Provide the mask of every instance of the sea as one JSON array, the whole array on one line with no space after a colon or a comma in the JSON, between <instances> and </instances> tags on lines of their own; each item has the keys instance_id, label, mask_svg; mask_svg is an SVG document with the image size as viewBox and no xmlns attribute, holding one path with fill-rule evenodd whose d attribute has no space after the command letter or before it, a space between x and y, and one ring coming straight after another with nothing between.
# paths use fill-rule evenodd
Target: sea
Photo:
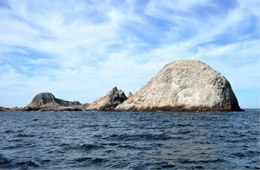
<instances>
[{"instance_id":1,"label":"sea","mask_svg":"<svg viewBox=\"0 0 260 170\"><path fill-rule=\"evenodd\" d=\"M9 112L11 113L4 112L0 113L0 169L15 169L19 170L36 169L49 169L53 170L60 169L71 169L75 170L88 169L92 170L127 169L141 170L150 169L260 169L260 109L247 109L243 112Z\"/></svg>"}]
</instances>

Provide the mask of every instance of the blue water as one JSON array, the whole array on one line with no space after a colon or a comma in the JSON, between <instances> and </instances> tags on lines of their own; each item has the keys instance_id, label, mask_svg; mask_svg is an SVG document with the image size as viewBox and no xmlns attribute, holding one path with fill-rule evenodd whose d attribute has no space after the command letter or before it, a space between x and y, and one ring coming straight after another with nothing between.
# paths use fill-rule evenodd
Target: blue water
<instances>
[{"instance_id":1,"label":"blue water","mask_svg":"<svg viewBox=\"0 0 260 170\"><path fill-rule=\"evenodd\" d=\"M164 113L156 112L144 113L122 112L27 112L0 113L0 169L141 169L139 170L148 169L260 169L260 110L252 109L244 112L214 112L210 113L188 112L170 112Z\"/></svg>"}]
</instances>

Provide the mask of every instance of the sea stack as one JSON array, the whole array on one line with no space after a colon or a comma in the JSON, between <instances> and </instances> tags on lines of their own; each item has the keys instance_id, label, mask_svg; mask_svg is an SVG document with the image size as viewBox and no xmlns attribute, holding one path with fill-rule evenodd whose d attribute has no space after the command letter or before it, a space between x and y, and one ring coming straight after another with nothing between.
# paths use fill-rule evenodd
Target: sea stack
<instances>
[{"instance_id":1,"label":"sea stack","mask_svg":"<svg viewBox=\"0 0 260 170\"><path fill-rule=\"evenodd\" d=\"M115 87L107 93L108 94L90 104L87 109L89 110L98 111L113 111L116 106L124 102L127 98L125 94L122 90L118 90L117 87Z\"/></svg>"},{"instance_id":2,"label":"sea stack","mask_svg":"<svg viewBox=\"0 0 260 170\"><path fill-rule=\"evenodd\" d=\"M194 60L179 60L168 64L163 67L156 76L155 76L143 87L121 104L116 107L116 110L121 111L240 111L242 110L239 105L236 97L228 80L221 74L202 62Z\"/></svg>"}]
</instances>

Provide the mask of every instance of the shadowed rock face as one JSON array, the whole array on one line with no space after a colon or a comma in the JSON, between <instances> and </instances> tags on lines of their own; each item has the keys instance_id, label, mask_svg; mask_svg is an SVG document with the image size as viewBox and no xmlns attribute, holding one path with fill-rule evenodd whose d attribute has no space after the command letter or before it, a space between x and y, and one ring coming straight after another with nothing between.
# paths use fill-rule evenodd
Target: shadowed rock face
<instances>
[{"instance_id":1,"label":"shadowed rock face","mask_svg":"<svg viewBox=\"0 0 260 170\"><path fill-rule=\"evenodd\" d=\"M40 107L44 105L52 103L60 106L68 106L81 105L80 102L76 101L71 102L56 98L52 93L41 93L39 94L38 94L34 97L32 101L28 106L31 107Z\"/></svg>"},{"instance_id":2,"label":"shadowed rock face","mask_svg":"<svg viewBox=\"0 0 260 170\"><path fill-rule=\"evenodd\" d=\"M142 88L120 105L116 107L116 110L137 111L241 111L236 97L227 79L222 75L214 70L209 66L199 61L191 60L181 60L170 63L164 66L162 70L154 77Z\"/></svg>"},{"instance_id":3,"label":"shadowed rock face","mask_svg":"<svg viewBox=\"0 0 260 170\"><path fill-rule=\"evenodd\" d=\"M84 105L81 105L80 102L75 101L71 102L72 101L67 101L60 99L56 98L53 94L49 93L40 93L35 96L30 104L23 108L22 107L22 111L77 111L84 110Z\"/></svg>"},{"instance_id":4,"label":"shadowed rock face","mask_svg":"<svg viewBox=\"0 0 260 170\"><path fill-rule=\"evenodd\" d=\"M82 111L86 110L89 105L88 103L84 104L79 103L81 102L76 101L70 102L72 101L67 101L60 99L56 98L53 94L49 93L40 93L35 96L30 104L24 107L5 108L0 106L0 112L13 112L32 111Z\"/></svg>"},{"instance_id":5,"label":"shadowed rock face","mask_svg":"<svg viewBox=\"0 0 260 170\"><path fill-rule=\"evenodd\" d=\"M88 110L105 111L109 111L114 110L115 107L120 104L124 102L127 98L122 90L118 90L117 87L115 87L110 91L109 91L107 95L95 101L89 105Z\"/></svg>"},{"instance_id":6,"label":"shadowed rock face","mask_svg":"<svg viewBox=\"0 0 260 170\"><path fill-rule=\"evenodd\" d=\"M8 108L0 106L0 112L5 112L11 110Z\"/></svg>"}]
</instances>

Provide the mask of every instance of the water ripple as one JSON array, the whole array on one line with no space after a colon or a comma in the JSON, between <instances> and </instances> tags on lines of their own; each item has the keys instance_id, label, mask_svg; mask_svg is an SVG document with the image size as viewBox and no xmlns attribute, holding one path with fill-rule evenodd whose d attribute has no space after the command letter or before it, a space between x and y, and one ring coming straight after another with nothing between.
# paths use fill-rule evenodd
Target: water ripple
<instances>
[{"instance_id":1,"label":"water ripple","mask_svg":"<svg viewBox=\"0 0 260 170\"><path fill-rule=\"evenodd\" d=\"M260 114L259 110L247 110L244 112L215 112L209 113L171 112L161 113L107 112L44 112L0 113L0 169L117 169L232 169L260 169Z\"/></svg>"}]
</instances>

